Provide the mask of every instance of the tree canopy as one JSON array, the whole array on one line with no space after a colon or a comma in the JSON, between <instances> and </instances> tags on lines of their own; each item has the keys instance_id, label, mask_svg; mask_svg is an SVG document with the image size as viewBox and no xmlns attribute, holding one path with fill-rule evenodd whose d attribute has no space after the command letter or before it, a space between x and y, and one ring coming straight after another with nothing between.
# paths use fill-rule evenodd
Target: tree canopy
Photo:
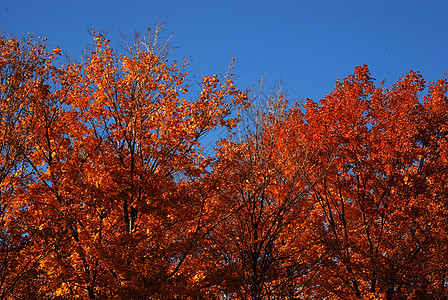
<instances>
[{"instance_id":1,"label":"tree canopy","mask_svg":"<svg viewBox=\"0 0 448 300\"><path fill-rule=\"evenodd\" d=\"M93 45L81 62L60 62L61 48L47 49L45 39L0 36L0 299L443 299L447 298L448 226L448 116L447 79L426 83L418 72L411 71L389 88L375 82L366 66L356 67L352 75L337 82L334 91L318 102L308 98L304 103L289 103L286 94L274 90L259 104L253 91L242 91L236 87L231 63L226 76L204 75L194 96L187 79L186 63L171 61L165 47L156 48L151 40L137 39L120 52L113 48L101 31L93 31ZM205 150L202 138L218 128L228 129L230 137L218 139L213 154Z\"/></svg>"}]
</instances>

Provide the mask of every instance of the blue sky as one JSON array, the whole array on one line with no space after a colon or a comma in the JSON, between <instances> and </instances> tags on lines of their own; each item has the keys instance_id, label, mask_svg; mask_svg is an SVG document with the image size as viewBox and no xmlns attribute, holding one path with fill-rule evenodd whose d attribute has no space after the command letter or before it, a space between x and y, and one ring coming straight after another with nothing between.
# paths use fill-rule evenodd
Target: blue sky
<instances>
[{"instance_id":1,"label":"blue sky","mask_svg":"<svg viewBox=\"0 0 448 300\"><path fill-rule=\"evenodd\" d=\"M365 1L231 1L146 1L142 0L112 1L87 1L1 0L0 5L0 28L5 34L24 35L30 32L37 36L46 36L52 46L59 45L73 57L77 57L90 39L87 28L98 28L109 32L108 36L114 45L120 43L120 32L131 37L136 30L143 33L158 20L166 22L166 36L174 32L172 41L177 48L176 58L186 58L190 63L189 70L196 79L204 75L225 73L231 56L237 59L235 71L239 76L237 83L242 90L257 82L259 74L263 74L265 82L271 85L280 79L290 98L300 100L307 97L317 100L331 92L338 77L343 78L352 72L357 65L368 64L373 77L380 81L384 79L390 84L411 70L420 71L426 80L435 80L444 76L444 71L448 71L448 1L381 1L377 0Z\"/></svg>"}]
</instances>

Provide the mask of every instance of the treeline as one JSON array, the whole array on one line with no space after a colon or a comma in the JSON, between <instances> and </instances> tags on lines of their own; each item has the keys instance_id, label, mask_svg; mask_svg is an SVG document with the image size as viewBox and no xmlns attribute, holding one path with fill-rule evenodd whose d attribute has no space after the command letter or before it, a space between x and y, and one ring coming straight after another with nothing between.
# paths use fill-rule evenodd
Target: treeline
<instances>
[{"instance_id":1,"label":"treeline","mask_svg":"<svg viewBox=\"0 0 448 300\"><path fill-rule=\"evenodd\" d=\"M288 103L285 95L274 91L259 103L253 91L244 92L235 87L231 65L227 77L204 76L199 88L188 87L185 65L169 61L167 46L154 44L154 36L139 39L120 52L114 50L101 32L93 32L93 45L80 63L71 62L61 63L60 49L46 50L45 40L0 36L0 299L377 299L447 299L448 225L448 103L446 78L426 85L420 74L411 71L389 88L376 84L367 67L357 67L352 75L336 83L335 90L318 103L309 99L302 105ZM209 156L201 144L205 135L220 128L228 129L230 137L217 141L214 154Z\"/></svg>"}]
</instances>

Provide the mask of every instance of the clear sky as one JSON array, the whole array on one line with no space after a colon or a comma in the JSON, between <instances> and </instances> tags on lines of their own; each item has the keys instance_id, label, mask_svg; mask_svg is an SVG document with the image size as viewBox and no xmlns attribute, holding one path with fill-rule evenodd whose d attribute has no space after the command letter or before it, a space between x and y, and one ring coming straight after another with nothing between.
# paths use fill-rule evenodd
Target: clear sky
<instances>
[{"instance_id":1,"label":"clear sky","mask_svg":"<svg viewBox=\"0 0 448 300\"><path fill-rule=\"evenodd\" d=\"M331 92L337 79L347 76L358 65L368 64L373 77L380 81L387 78L387 83L392 83L410 70L420 71L426 80L435 80L444 76L444 71L448 71L448 1L404 1L395 0L345 1L341 0L325 1L225 1L196 1L192 0L174 1L127 0L117 1L78 0L74 1L16 0L0 0L0 28L5 34L24 35L30 32L37 36L47 37L52 46L59 45L73 57L79 56L86 44L90 42L89 27L109 31L108 38L115 44L120 43L120 32L131 37L136 30L143 33L158 20L166 22L166 34L175 33L172 40L177 48L176 56L189 60L191 73L198 78L204 75L225 73L230 57L238 59L235 71L239 76L238 85L243 89L256 83L260 72L269 85L281 80L291 99L303 99L307 97L317 100Z\"/></svg>"}]
</instances>

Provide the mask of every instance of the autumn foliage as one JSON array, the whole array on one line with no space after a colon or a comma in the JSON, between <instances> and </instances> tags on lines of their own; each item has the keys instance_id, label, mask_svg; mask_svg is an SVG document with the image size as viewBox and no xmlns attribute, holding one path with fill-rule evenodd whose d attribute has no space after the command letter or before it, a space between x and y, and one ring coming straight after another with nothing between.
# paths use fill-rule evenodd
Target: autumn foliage
<instances>
[{"instance_id":1,"label":"autumn foliage","mask_svg":"<svg viewBox=\"0 0 448 300\"><path fill-rule=\"evenodd\" d=\"M421 75L411 71L388 89L383 83L376 85L366 66L356 68L353 74L338 82L334 91L318 102L309 99L302 105L291 106L283 93L272 93L263 106L256 105L252 95L236 89L231 71L225 76L204 76L198 86L189 87L185 63L178 64L145 40L138 40L121 52L115 51L101 32L93 32L93 45L81 63L68 62L61 64L60 49L47 50L43 39L0 37L0 299L428 299L447 298L448 238L448 104L446 79L426 84ZM216 141L215 151L204 148L204 136L225 127L231 136Z\"/></svg>"}]
</instances>

